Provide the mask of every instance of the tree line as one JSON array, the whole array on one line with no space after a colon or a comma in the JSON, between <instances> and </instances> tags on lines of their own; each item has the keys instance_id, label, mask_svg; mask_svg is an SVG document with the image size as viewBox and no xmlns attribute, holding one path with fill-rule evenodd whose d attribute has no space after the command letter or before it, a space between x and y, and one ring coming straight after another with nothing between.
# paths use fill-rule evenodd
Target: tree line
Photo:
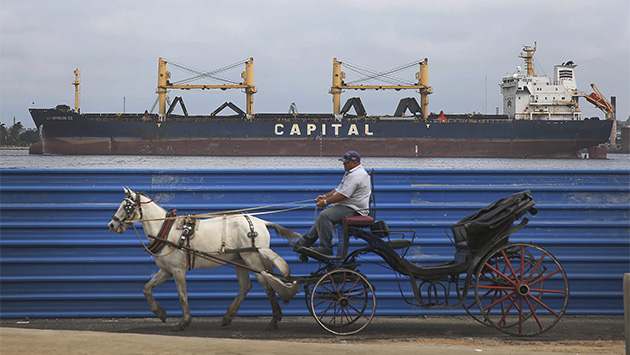
<instances>
[{"instance_id":1,"label":"tree line","mask_svg":"<svg viewBox=\"0 0 630 355\"><path fill-rule=\"evenodd\" d=\"M22 123L18 121L18 122L13 124L11 127L7 127L4 123L0 123L0 146L16 146L25 147L30 145L40 140L40 138L38 130L27 130L23 127Z\"/></svg>"}]
</instances>

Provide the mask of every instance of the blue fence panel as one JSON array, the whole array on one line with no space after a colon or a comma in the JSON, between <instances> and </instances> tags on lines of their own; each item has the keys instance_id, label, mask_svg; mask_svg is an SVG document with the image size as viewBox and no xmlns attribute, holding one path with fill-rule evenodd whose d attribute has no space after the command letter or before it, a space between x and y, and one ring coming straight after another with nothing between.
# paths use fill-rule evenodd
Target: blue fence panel
<instances>
[{"instance_id":1,"label":"blue fence panel","mask_svg":"<svg viewBox=\"0 0 630 355\"><path fill-rule=\"evenodd\" d=\"M123 185L146 193L166 209L178 209L178 214L215 212L293 202L281 208L299 207L338 184L342 173L338 170L0 170L0 316L4 318L41 317L151 317L142 292L143 286L158 269L152 258L145 252L133 228L122 235L109 233L107 225L123 198ZM375 171L374 180L378 219L386 220L391 229L412 230L417 237L407 256L415 262L427 264L447 262L453 258L454 249L445 231L453 223L500 198L525 189L531 190L539 213L531 219L526 228L512 235L511 241L534 242L554 254L567 272L571 288L568 314L623 314L622 275L630 271L630 171L590 171L558 170L511 171L406 170L383 169ZM222 316L239 289L235 274L228 267L211 270L193 270L188 275L190 306L193 316ZM408 305L402 298L393 271L379 266L377 257L367 256L360 269L376 287L377 313L383 315L462 314L464 310L431 311ZM300 233L305 233L316 217L315 206L300 209L260 216ZM293 275L307 275L319 268L317 261L300 262L285 240L272 234L271 247L289 262ZM261 287L255 284L238 315L271 315L267 299ZM169 282L156 289L155 296L171 316L181 314L174 282ZM299 293L283 310L286 315L309 315ZM413 298L408 280L403 278L400 283L406 297ZM141 237L146 242L141 225L136 225ZM262 210L273 210L277 207L266 207Z\"/></svg>"}]
</instances>

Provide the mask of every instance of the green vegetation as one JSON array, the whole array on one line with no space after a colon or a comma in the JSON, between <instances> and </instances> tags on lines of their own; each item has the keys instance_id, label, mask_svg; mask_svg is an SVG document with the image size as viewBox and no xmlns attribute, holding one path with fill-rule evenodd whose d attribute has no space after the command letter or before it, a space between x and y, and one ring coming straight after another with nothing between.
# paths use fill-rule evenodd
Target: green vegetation
<instances>
[{"instance_id":1,"label":"green vegetation","mask_svg":"<svg viewBox=\"0 0 630 355\"><path fill-rule=\"evenodd\" d=\"M17 123L14 123L11 127L7 128L4 123L0 123L0 146L10 146L27 147L32 144L40 140L39 133L37 130L27 130L23 127L22 123L18 121Z\"/></svg>"}]
</instances>

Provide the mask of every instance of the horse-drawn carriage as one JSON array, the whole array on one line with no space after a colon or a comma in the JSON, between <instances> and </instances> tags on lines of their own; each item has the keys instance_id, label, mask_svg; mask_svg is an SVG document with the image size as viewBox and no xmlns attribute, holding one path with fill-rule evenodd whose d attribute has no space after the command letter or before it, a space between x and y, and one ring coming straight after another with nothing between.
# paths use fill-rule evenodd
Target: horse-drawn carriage
<instances>
[{"instance_id":1,"label":"horse-drawn carriage","mask_svg":"<svg viewBox=\"0 0 630 355\"><path fill-rule=\"evenodd\" d=\"M223 318L223 326L230 323L251 285L248 272L253 272L270 298L273 314L269 328L276 329L282 314L276 298L276 293L286 301L303 288L308 309L319 325L333 334L346 335L359 332L371 322L376 310L375 288L360 270L363 256L379 256L383 266L409 279L416 305L431 309L463 307L467 313L480 322L512 335L536 335L553 327L563 315L568 304L569 290L567 276L557 259L542 247L529 243L511 243L508 236L527 225L527 214L535 214L534 202L529 191L522 191L497 201L452 225L450 231L454 249L453 261L435 265L419 265L404 256L415 243L415 232L390 230L385 222L366 216L348 217L343 221L336 255L329 256L318 253L315 249L296 247L301 259L312 258L320 261L320 268L309 275L290 276L287 263L269 248L268 226L287 238L300 236L283 227L245 214L233 214L197 221L194 227L199 237L191 240L167 226L174 218L152 200L142 194L126 190L126 196L109 225L111 232L123 232L135 222L142 221L144 230L149 240L167 247L153 253L160 270L145 287L144 292L152 311L164 322L166 314L153 298L152 290L171 277L175 278L184 317L175 329L182 330L191 323L186 294L185 272L193 268L210 268L230 264L235 265L240 287L239 293ZM281 274L273 273L274 266Z\"/></svg>"}]
</instances>

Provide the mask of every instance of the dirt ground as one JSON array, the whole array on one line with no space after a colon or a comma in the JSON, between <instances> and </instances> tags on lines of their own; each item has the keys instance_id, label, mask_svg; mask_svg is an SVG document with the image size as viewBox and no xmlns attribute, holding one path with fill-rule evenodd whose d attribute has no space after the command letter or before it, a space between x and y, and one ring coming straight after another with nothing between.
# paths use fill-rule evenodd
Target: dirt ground
<instances>
[{"instance_id":1,"label":"dirt ground","mask_svg":"<svg viewBox=\"0 0 630 355\"><path fill-rule=\"evenodd\" d=\"M177 318L169 318L166 324L152 318L80 319L0 319L0 354L143 354L190 353L197 352L217 354L321 354L325 353L362 354L466 354L470 353L507 354L625 354L623 316L565 316L553 329L534 337L512 337L466 317L376 317L368 327L358 334L340 337L327 333L310 317L284 317L277 332L265 330L269 318L260 317L237 317L230 326L221 327L221 318L195 318L191 327L182 332L173 332L169 329L177 322Z\"/></svg>"}]
</instances>

